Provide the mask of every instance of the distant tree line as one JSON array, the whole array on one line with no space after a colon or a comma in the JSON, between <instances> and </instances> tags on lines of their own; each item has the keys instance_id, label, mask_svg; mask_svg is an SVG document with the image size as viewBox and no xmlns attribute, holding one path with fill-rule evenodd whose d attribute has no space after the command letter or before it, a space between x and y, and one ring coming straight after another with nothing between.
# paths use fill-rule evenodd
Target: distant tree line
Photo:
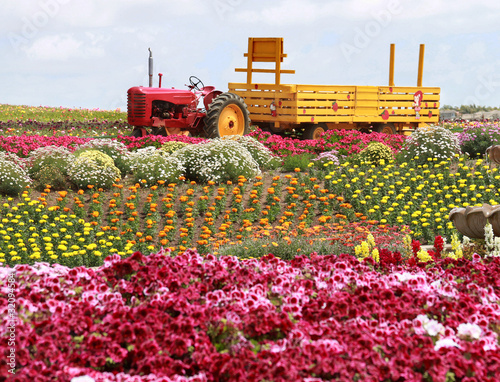
<instances>
[{"instance_id":1,"label":"distant tree line","mask_svg":"<svg viewBox=\"0 0 500 382\"><path fill-rule=\"evenodd\" d=\"M486 106L481 106L473 104L470 105L461 105L460 107L448 105L443 105L440 110L454 110L458 111L463 114L472 114L478 112L486 112L500 109L498 107Z\"/></svg>"}]
</instances>

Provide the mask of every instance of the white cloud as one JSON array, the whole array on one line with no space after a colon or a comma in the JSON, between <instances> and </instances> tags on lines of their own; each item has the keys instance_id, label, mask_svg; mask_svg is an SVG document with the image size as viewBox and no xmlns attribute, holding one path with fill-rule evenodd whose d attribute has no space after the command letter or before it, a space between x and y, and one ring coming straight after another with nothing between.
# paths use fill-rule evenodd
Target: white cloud
<instances>
[{"instance_id":1,"label":"white cloud","mask_svg":"<svg viewBox=\"0 0 500 382\"><path fill-rule=\"evenodd\" d=\"M104 50L100 45L101 38L90 35L88 41L86 42L76 39L70 35L65 34L61 35L54 35L42 37L34 41L32 45L24 49L27 56L31 59L37 61L67 61L71 59L92 58L102 57L104 54Z\"/></svg>"}]
</instances>

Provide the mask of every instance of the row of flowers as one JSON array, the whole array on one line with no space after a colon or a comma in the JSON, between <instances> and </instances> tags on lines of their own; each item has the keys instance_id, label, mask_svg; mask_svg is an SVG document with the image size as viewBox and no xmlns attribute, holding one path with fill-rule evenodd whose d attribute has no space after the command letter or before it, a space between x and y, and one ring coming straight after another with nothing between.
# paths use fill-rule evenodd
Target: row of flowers
<instances>
[{"instance_id":1,"label":"row of flowers","mask_svg":"<svg viewBox=\"0 0 500 382\"><path fill-rule=\"evenodd\" d=\"M364 134L354 130L327 131L320 140L303 140L275 135L259 130L249 134L267 146L274 154L279 156L298 155L306 153L313 154L335 150L341 155L347 155L358 153L372 141L381 142L391 147L394 152L399 151L405 139L405 136L395 135L390 136L380 133ZM96 135L103 135L103 131L99 127L103 122L88 123L84 126L80 123L66 126L64 122L51 123L49 128L46 124L35 121L19 123L24 127L31 127L33 134L14 135L13 127L4 122L0 122L0 131L5 131L5 135L0 135L0 150L17 154L21 157L25 157L38 148L52 145L63 146L71 149L78 145L88 141L93 138L81 138ZM118 135L117 140L125 144L129 150L135 150L149 146L160 147L166 142L175 141L190 143L199 143L205 141L205 138L182 136L159 136L149 135L141 138L137 138L124 135ZM115 136L118 131L123 131L124 126L117 125L113 127ZM41 135L36 133L41 128L54 133ZM72 131L77 131L78 135L72 135Z\"/></svg>"},{"instance_id":2,"label":"row of flowers","mask_svg":"<svg viewBox=\"0 0 500 382\"><path fill-rule=\"evenodd\" d=\"M113 110L104 110L97 108L90 109L86 108L67 108L61 107L39 106L13 105L0 104L0 120L3 122L17 123L31 122L35 121L42 122L47 124L61 122L85 122L98 120L99 121L117 121L126 120L127 116L126 112L122 112L120 108Z\"/></svg>"},{"instance_id":3,"label":"row of flowers","mask_svg":"<svg viewBox=\"0 0 500 382\"><path fill-rule=\"evenodd\" d=\"M481 206L484 202L493 205L500 203L500 174L497 167L492 167L481 159L467 161L457 155L453 160L429 160L424 164L417 164L413 161L400 163L388 162L383 165L366 164L352 165L348 162L338 165L330 165L331 172L326 177L326 187L333 193L338 193L344 196L357 212L362 213L370 219L377 220L384 224L396 225L407 224L415 237L430 241L438 234L448 238L455 232L453 225L448 219L449 212L456 207Z\"/></svg>"},{"instance_id":4,"label":"row of flowers","mask_svg":"<svg viewBox=\"0 0 500 382\"><path fill-rule=\"evenodd\" d=\"M367 217L355 212L342 196L329 193L318 179L302 172L294 175L274 175L268 187L264 187L263 176L257 176L253 183L241 176L237 182L217 185L210 181L207 186L193 182L162 184L145 189L138 184L126 187L119 183L113 185L111 192L104 192L93 188L72 193L65 191L52 192L48 189L35 199L30 191L24 192L20 202L8 197L1 206L2 218L0 222L0 261L10 264L44 261L74 266L84 264L90 266L100 264L105 256L115 253L125 257L137 250L149 252L168 247L180 252L191 247L198 247L201 252L217 252L221 246L241 244L246 238L257 238L262 235L287 240L295 236L320 229L317 236L334 238L333 227L344 226L346 220L364 222L376 229L377 221L367 221ZM366 236L371 230L359 230Z\"/></svg>"},{"instance_id":5,"label":"row of flowers","mask_svg":"<svg viewBox=\"0 0 500 382\"><path fill-rule=\"evenodd\" d=\"M389 265L388 272L380 272L371 258L361 262L351 256L299 256L288 263L269 254L261 259L240 260L233 257L200 256L196 251L187 250L183 255L173 256L167 251L145 257L138 252L125 260L116 255L107 259L102 267L70 269L60 265L48 266L42 263L17 266L14 274L17 303L16 350L16 372L11 381L44 381L50 378L64 382L85 374L99 381L245 381L261 380L318 382L323 380L404 381L496 381L500 372L500 286L500 260L496 258L485 261L476 256L471 260L437 260L430 268L422 264L399 266ZM7 316L6 285L1 285L0 312L3 321ZM0 363L0 375L7 375L6 361ZM0 352L7 355L7 341L1 341ZM10 270L2 268L0 274L4 279Z\"/></svg>"}]
</instances>

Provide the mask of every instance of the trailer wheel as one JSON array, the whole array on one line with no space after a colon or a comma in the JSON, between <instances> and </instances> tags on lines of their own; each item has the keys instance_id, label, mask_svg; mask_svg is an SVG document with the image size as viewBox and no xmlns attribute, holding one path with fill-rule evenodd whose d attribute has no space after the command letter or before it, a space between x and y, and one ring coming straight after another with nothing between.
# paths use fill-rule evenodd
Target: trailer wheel
<instances>
[{"instance_id":1,"label":"trailer wheel","mask_svg":"<svg viewBox=\"0 0 500 382\"><path fill-rule=\"evenodd\" d=\"M239 135L241 136L249 133L250 120L247 108L243 98L235 94L226 92L221 94L213 100L210 105L206 116L204 129L205 133L208 138L217 138L230 135Z\"/></svg>"},{"instance_id":2,"label":"trailer wheel","mask_svg":"<svg viewBox=\"0 0 500 382\"><path fill-rule=\"evenodd\" d=\"M395 134L397 133L394 124L390 123L387 123L383 124L378 124L374 126L374 131L377 132L387 134Z\"/></svg>"},{"instance_id":3,"label":"trailer wheel","mask_svg":"<svg viewBox=\"0 0 500 382\"><path fill-rule=\"evenodd\" d=\"M327 129L327 127L323 124L310 124L312 125L307 125L304 129L302 137L304 139L313 139L315 140L320 138L323 132L324 133Z\"/></svg>"}]
</instances>

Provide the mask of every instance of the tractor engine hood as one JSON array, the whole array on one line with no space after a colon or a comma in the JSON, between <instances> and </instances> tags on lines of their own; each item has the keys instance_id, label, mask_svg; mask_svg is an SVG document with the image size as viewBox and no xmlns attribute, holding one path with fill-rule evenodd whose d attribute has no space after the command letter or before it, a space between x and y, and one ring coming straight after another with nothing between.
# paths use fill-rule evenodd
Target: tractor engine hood
<instances>
[{"instance_id":1,"label":"tractor engine hood","mask_svg":"<svg viewBox=\"0 0 500 382\"><path fill-rule=\"evenodd\" d=\"M143 95L152 100L160 100L170 102L174 104L181 105L189 105L197 98L191 91L187 90L177 89L160 88L156 88L144 87L140 86L138 87L133 87L128 90L128 94Z\"/></svg>"}]
</instances>

